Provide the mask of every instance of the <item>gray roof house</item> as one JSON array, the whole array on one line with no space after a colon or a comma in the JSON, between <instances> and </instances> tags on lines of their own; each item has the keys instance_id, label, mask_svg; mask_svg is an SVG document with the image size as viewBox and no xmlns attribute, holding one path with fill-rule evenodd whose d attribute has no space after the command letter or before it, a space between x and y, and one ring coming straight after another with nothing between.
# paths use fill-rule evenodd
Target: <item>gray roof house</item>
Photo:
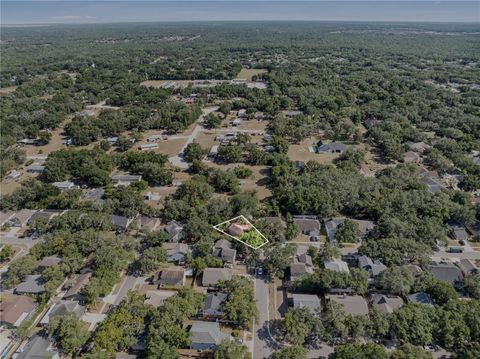
<instances>
[{"instance_id":1,"label":"gray roof house","mask_svg":"<svg viewBox=\"0 0 480 359\"><path fill-rule=\"evenodd\" d=\"M63 300L53 305L42 319L39 324L48 324L53 318L71 313L73 313L79 318L86 312L86 307L80 305L78 301L67 301Z\"/></svg>"},{"instance_id":2,"label":"gray roof house","mask_svg":"<svg viewBox=\"0 0 480 359\"><path fill-rule=\"evenodd\" d=\"M320 305L320 300L318 296L317 295L309 294L296 294L295 292L292 296L294 309L295 308L299 308L304 307L309 309L313 311L313 310L317 309Z\"/></svg>"},{"instance_id":3,"label":"gray roof house","mask_svg":"<svg viewBox=\"0 0 480 359\"><path fill-rule=\"evenodd\" d=\"M235 250L232 242L225 239L221 239L221 240L216 241L213 247L212 252L213 255L221 259L225 262L230 264L234 264L235 263L236 253L236 248Z\"/></svg>"},{"instance_id":4,"label":"gray roof house","mask_svg":"<svg viewBox=\"0 0 480 359\"><path fill-rule=\"evenodd\" d=\"M121 185L125 186L128 185L132 183L138 182L142 179L142 175L125 175L117 174L111 176L112 181L118 185L123 186Z\"/></svg>"},{"instance_id":5,"label":"gray roof house","mask_svg":"<svg viewBox=\"0 0 480 359\"><path fill-rule=\"evenodd\" d=\"M115 227L117 231L126 231L132 222L134 220L127 217L118 215L113 215L112 213L109 218L110 223Z\"/></svg>"},{"instance_id":6,"label":"gray roof house","mask_svg":"<svg viewBox=\"0 0 480 359\"><path fill-rule=\"evenodd\" d=\"M302 233L305 234L309 235L313 232L319 233L320 229L320 224L317 218L315 217L313 218L309 216L294 216L293 218L293 222L297 225L298 225Z\"/></svg>"},{"instance_id":7,"label":"gray roof house","mask_svg":"<svg viewBox=\"0 0 480 359\"><path fill-rule=\"evenodd\" d=\"M356 295L326 295L325 297L328 302L332 301L341 304L345 313L353 315L368 315L369 311L368 310L368 305L366 301L362 296Z\"/></svg>"},{"instance_id":8,"label":"gray roof house","mask_svg":"<svg viewBox=\"0 0 480 359\"><path fill-rule=\"evenodd\" d=\"M456 266L452 264L433 264L426 267L427 271L434 277L439 280L451 283L453 285L458 285L463 278L461 270Z\"/></svg>"},{"instance_id":9,"label":"gray roof house","mask_svg":"<svg viewBox=\"0 0 480 359\"><path fill-rule=\"evenodd\" d=\"M337 272L343 272L348 273L350 272L348 266L348 265L345 261L338 259L334 259L336 260L329 261L325 261L324 263L325 269L326 269Z\"/></svg>"},{"instance_id":10,"label":"gray roof house","mask_svg":"<svg viewBox=\"0 0 480 359\"><path fill-rule=\"evenodd\" d=\"M22 283L19 284L15 290L16 293L21 294L25 293L26 294L39 294L45 292L45 280L43 279L41 275L27 275Z\"/></svg>"},{"instance_id":11,"label":"gray roof house","mask_svg":"<svg viewBox=\"0 0 480 359\"><path fill-rule=\"evenodd\" d=\"M185 275L185 271L182 267L181 269L166 269L161 271L158 275L158 279L154 283L154 284L158 284L160 286L181 286L185 285L186 276Z\"/></svg>"},{"instance_id":12,"label":"gray roof house","mask_svg":"<svg viewBox=\"0 0 480 359\"><path fill-rule=\"evenodd\" d=\"M168 234L168 241L171 242L178 242L184 238L183 230L183 226L175 220L171 220L173 221L168 222L166 228L165 226L165 230Z\"/></svg>"},{"instance_id":13,"label":"gray roof house","mask_svg":"<svg viewBox=\"0 0 480 359\"><path fill-rule=\"evenodd\" d=\"M190 329L191 341L190 348L197 350L204 350L213 349L217 347L222 341L228 339L232 339L229 335L220 331L219 323L213 322L194 321Z\"/></svg>"},{"instance_id":14,"label":"gray roof house","mask_svg":"<svg viewBox=\"0 0 480 359\"><path fill-rule=\"evenodd\" d=\"M428 193L435 194L439 192L446 187L435 179L429 176L428 172L420 178L420 181L426 185Z\"/></svg>"},{"instance_id":15,"label":"gray roof house","mask_svg":"<svg viewBox=\"0 0 480 359\"><path fill-rule=\"evenodd\" d=\"M377 276L387 269L387 268L381 261L377 260L372 260L370 257L363 255L359 257L358 258L358 267L364 270L369 272L372 277L376 277Z\"/></svg>"},{"instance_id":16,"label":"gray roof house","mask_svg":"<svg viewBox=\"0 0 480 359\"><path fill-rule=\"evenodd\" d=\"M177 243L165 242L167 243L163 243L162 247L166 250L167 256L167 261L182 264L185 262L185 255L190 252L190 250L187 244L183 243Z\"/></svg>"},{"instance_id":17,"label":"gray roof house","mask_svg":"<svg viewBox=\"0 0 480 359\"><path fill-rule=\"evenodd\" d=\"M414 293L407 296L408 302L413 303L428 305L432 305L434 304L429 294L428 294L424 292L416 292L418 293Z\"/></svg>"},{"instance_id":18,"label":"gray roof house","mask_svg":"<svg viewBox=\"0 0 480 359\"><path fill-rule=\"evenodd\" d=\"M372 307L383 313L390 314L395 310L400 309L404 304L403 298L396 296L392 296L380 294L376 293L371 296Z\"/></svg>"},{"instance_id":19,"label":"gray roof house","mask_svg":"<svg viewBox=\"0 0 480 359\"><path fill-rule=\"evenodd\" d=\"M474 261L471 261L473 260L463 258L463 259L460 260L459 264L458 264L460 268L465 276L475 273L477 273L479 270Z\"/></svg>"},{"instance_id":20,"label":"gray roof house","mask_svg":"<svg viewBox=\"0 0 480 359\"><path fill-rule=\"evenodd\" d=\"M228 293L217 292L212 293L208 293L205 298L204 303L204 307L202 313L204 317L215 316L219 317L224 315L222 308L223 305L226 301L228 297Z\"/></svg>"},{"instance_id":21,"label":"gray roof house","mask_svg":"<svg viewBox=\"0 0 480 359\"><path fill-rule=\"evenodd\" d=\"M203 272L202 282L202 286L208 287L211 286L217 286L219 282L220 281L224 281L229 280L231 279L233 275L233 271L231 269L225 268L206 268Z\"/></svg>"},{"instance_id":22,"label":"gray roof house","mask_svg":"<svg viewBox=\"0 0 480 359\"><path fill-rule=\"evenodd\" d=\"M335 235L337 231L339 226L345 221L345 217L338 217L336 218L330 218L324 219L324 223L327 236L330 242L334 242L335 240Z\"/></svg>"},{"instance_id":23,"label":"gray roof house","mask_svg":"<svg viewBox=\"0 0 480 359\"><path fill-rule=\"evenodd\" d=\"M37 335L31 338L25 346L20 354L15 359L43 359L47 358L54 359L59 359L60 357L59 351L58 351L50 340L44 337Z\"/></svg>"},{"instance_id":24,"label":"gray roof house","mask_svg":"<svg viewBox=\"0 0 480 359\"><path fill-rule=\"evenodd\" d=\"M290 277L292 281L308 273L312 273L313 272L313 268L308 266L304 263L291 263L290 266Z\"/></svg>"},{"instance_id":25,"label":"gray roof house","mask_svg":"<svg viewBox=\"0 0 480 359\"><path fill-rule=\"evenodd\" d=\"M38 211L34 210L26 209L22 209L9 218L7 224L14 227L22 227L28 224L30 218Z\"/></svg>"},{"instance_id":26,"label":"gray roof house","mask_svg":"<svg viewBox=\"0 0 480 359\"><path fill-rule=\"evenodd\" d=\"M317 147L317 153L342 153L346 151L347 147L346 145L340 142L334 142L327 144L323 144Z\"/></svg>"},{"instance_id":27,"label":"gray roof house","mask_svg":"<svg viewBox=\"0 0 480 359\"><path fill-rule=\"evenodd\" d=\"M451 237L456 240L467 240L469 236L467 232L465 227L463 225L456 223L450 225L451 229Z\"/></svg>"},{"instance_id":28,"label":"gray roof house","mask_svg":"<svg viewBox=\"0 0 480 359\"><path fill-rule=\"evenodd\" d=\"M49 257L44 257L38 264L38 268L40 269L44 269L58 264L62 262L62 260L60 257L56 256L47 256Z\"/></svg>"},{"instance_id":29,"label":"gray roof house","mask_svg":"<svg viewBox=\"0 0 480 359\"><path fill-rule=\"evenodd\" d=\"M66 286L67 291L63 297L64 300L75 300L81 302L85 301L85 298L82 293L82 289L89 283L93 272L88 272L86 273L77 275L71 280L69 282Z\"/></svg>"}]
</instances>

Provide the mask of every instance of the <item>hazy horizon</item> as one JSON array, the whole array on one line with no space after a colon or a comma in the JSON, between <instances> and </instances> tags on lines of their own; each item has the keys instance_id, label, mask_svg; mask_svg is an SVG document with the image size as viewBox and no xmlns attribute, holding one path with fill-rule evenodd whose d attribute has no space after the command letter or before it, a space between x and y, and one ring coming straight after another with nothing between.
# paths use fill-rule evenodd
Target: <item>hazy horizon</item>
<instances>
[{"instance_id":1,"label":"hazy horizon","mask_svg":"<svg viewBox=\"0 0 480 359\"><path fill-rule=\"evenodd\" d=\"M193 0L181 1L45 1L31 1L1 1L1 25L27 24L82 24L136 22L183 22L228 21L339 21L372 22L423 22L478 23L480 19L480 3L476 1L415 1L411 0L397 1L368 1L356 0L334 1L234 1L230 0L214 1Z\"/></svg>"}]
</instances>

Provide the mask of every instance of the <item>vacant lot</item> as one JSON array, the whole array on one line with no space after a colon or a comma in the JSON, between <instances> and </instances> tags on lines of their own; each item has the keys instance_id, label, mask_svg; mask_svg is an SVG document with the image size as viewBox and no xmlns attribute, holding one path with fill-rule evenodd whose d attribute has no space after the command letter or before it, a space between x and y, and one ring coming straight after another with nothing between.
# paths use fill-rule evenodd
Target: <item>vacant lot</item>
<instances>
[{"instance_id":1,"label":"vacant lot","mask_svg":"<svg viewBox=\"0 0 480 359\"><path fill-rule=\"evenodd\" d=\"M11 93L15 91L16 91L16 90L18 86L12 86L10 87L0 88L0 94L6 94Z\"/></svg>"},{"instance_id":2,"label":"vacant lot","mask_svg":"<svg viewBox=\"0 0 480 359\"><path fill-rule=\"evenodd\" d=\"M311 137L304 140L297 144L290 145L288 152L288 157L293 161L300 161L307 162L311 160L315 161L322 164L331 164L335 159L339 157L339 154L318 154L314 152L310 152L309 147L317 143L318 141L315 137Z\"/></svg>"},{"instance_id":3,"label":"vacant lot","mask_svg":"<svg viewBox=\"0 0 480 359\"><path fill-rule=\"evenodd\" d=\"M258 75L269 72L265 69L242 69L237 76L237 79L241 79L252 80L252 77Z\"/></svg>"}]
</instances>

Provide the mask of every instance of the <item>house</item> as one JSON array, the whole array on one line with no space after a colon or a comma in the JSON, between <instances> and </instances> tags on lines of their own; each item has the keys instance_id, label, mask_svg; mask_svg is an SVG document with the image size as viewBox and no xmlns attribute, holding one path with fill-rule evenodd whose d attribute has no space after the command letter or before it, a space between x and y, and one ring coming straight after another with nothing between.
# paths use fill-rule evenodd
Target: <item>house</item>
<instances>
[{"instance_id":1,"label":"house","mask_svg":"<svg viewBox=\"0 0 480 359\"><path fill-rule=\"evenodd\" d=\"M287 226L286 222L279 216L274 216L276 217L264 217L263 220L267 223L268 223L272 225L277 225L282 228L285 229Z\"/></svg>"},{"instance_id":2,"label":"house","mask_svg":"<svg viewBox=\"0 0 480 359\"><path fill-rule=\"evenodd\" d=\"M26 145L38 145L40 144L40 140L38 139L34 139L26 138L17 141L17 144Z\"/></svg>"},{"instance_id":3,"label":"house","mask_svg":"<svg viewBox=\"0 0 480 359\"><path fill-rule=\"evenodd\" d=\"M44 257L38 264L38 268L39 270L43 270L49 267L54 266L62 262L62 260L60 257L56 256L46 256L48 257Z\"/></svg>"},{"instance_id":4,"label":"house","mask_svg":"<svg viewBox=\"0 0 480 359\"><path fill-rule=\"evenodd\" d=\"M252 227L248 224L232 223L228 228L228 233L233 236L239 236L243 234L243 233L251 228Z\"/></svg>"},{"instance_id":5,"label":"house","mask_svg":"<svg viewBox=\"0 0 480 359\"><path fill-rule=\"evenodd\" d=\"M334 140L334 142L326 144L321 144L321 145L317 147L317 153L322 154L323 154L344 153L347 149L346 145L340 142L335 142Z\"/></svg>"},{"instance_id":6,"label":"house","mask_svg":"<svg viewBox=\"0 0 480 359\"><path fill-rule=\"evenodd\" d=\"M247 113L246 109L240 109L238 112L238 117L242 118L246 117Z\"/></svg>"},{"instance_id":7,"label":"house","mask_svg":"<svg viewBox=\"0 0 480 359\"><path fill-rule=\"evenodd\" d=\"M318 240L319 235L320 231L320 224L318 220L315 216L294 216L293 218L293 222L299 227L301 232L306 235L310 236L311 241L312 240Z\"/></svg>"},{"instance_id":8,"label":"house","mask_svg":"<svg viewBox=\"0 0 480 359\"><path fill-rule=\"evenodd\" d=\"M160 286L184 286L186 278L185 274L185 270L182 268L166 269L159 272L157 279L154 283Z\"/></svg>"},{"instance_id":9,"label":"house","mask_svg":"<svg viewBox=\"0 0 480 359\"><path fill-rule=\"evenodd\" d=\"M46 166L42 165L36 163L34 163L26 167L27 172L34 173L42 173L45 171L45 167Z\"/></svg>"},{"instance_id":10,"label":"house","mask_svg":"<svg viewBox=\"0 0 480 359\"><path fill-rule=\"evenodd\" d=\"M14 215L10 217L7 223L9 226L16 227L23 227L27 225L30 219L37 211L28 209L22 209L14 214Z\"/></svg>"},{"instance_id":11,"label":"house","mask_svg":"<svg viewBox=\"0 0 480 359\"><path fill-rule=\"evenodd\" d=\"M465 276L478 273L479 272L479 268L476 265L472 260L463 258L464 259L460 259L459 266L464 276Z\"/></svg>"},{"instance_id":12,"label":"house","mask_svg":"<svg viewBox=\"0 0 480 359\"><path fill-rule=\"evenodd\" d=\"M212 293L208 293L205 298L204 303L204 307L201 314L205 317L222 317L224 313L223 312L222 307L226 301L228 297L228 293L216 292Z\"/></svg>"},{"instance_id":13,"label":"house","mask_svg":"<svg viewBox=\"0 0 480 359\"><path fill-rule=\"evenodd\" d=\"M326 261L324 263L325 269L326 269L337 272L343 272L348 273L350 272L348 266L348 265L345 261L338 259L334 259L336 260Z\"/></svg>"},{"instance_id":14,"label":"house","mask_svg":"<svg viewBox=\"0 0 480 359\"><path fill-rule=\"evenodd\" d=\"M317 309L320 305L320 300L318 296L317 295L307 294L298 294L294 293L292 296L294 309L295 308L303 308L301 307L307 308L313 311Z\"/></svg>"},{"instance_id":15,"label":"house","mask_svg":"<svg viewBox=\"0 0 480 359\"><path fill-rule=\"evenodd\" d=\"M406 163L419 163L421 162L421 158L420 156L417 152L409 151L405 153L403 157L403 161Z\"/></svg>"},{"instance_id":16,"label":"house","mask_svg":"<svg viewBox=\"0 0 480 359\"><path fill-rule=\"evenodd\" d=\"M190 329L191 342L190 347L191 349L200 350L208 350L216 348L222 341L231 339L230 336L220 331L219 323L213 322L194 321Z\"/></svg>"},{"instance_id":17,"label":"house","mask_svg":"<svg viewBox=\"0 0 480 359\"><path fill-rule=\"evenodd\" d=\"M162 247L166 250L167 256L167 261L169 262L173 262L181 265L185 263L185 257L187 253L190 253L190 250L187 244L184 243L168 242L167 243L163 243Z\"/></svg>"},{"instance_id":18,"label":"house","mask_svg":"<svg viewBox=\"0 0 480 359\"><path fill-rule=\"evenodd\" d=\"M458 223L451 223L450 225L451 229L451 233L450 234L453 239L458 240L467 240L469 236L464 226Z\"/></svg>"},{"instance_id":19,"label":"house","mask_svg":"<svg viewBox=\"0 0 480 359\"><path fill-rule=\"evenodd\" d=\"M306 263L291 263L290 266L290 275L291 281L293 281L304 275L308 273L312 273L313 269L305 264Z\"/></svg>"},{"instance_id":20,"label":"house","mask_svg":"<svg viewBox=\"0 0 480 359\"><path fill-rule=\"evenodd\" d=\"M27 222L28 225L33 225L38 219L43 218L49 221L53 218L63 213L63 211L55 210L40 210L42 211L37 211L31 215Z\"/></svg>"},{"instance_id":21,"label":"house","mask_svg":"<svg viewBox=\"0 0 480 359\"><path fill-rule=\"evenodd\" d=\"M147 138L147 142L158 142L162 140L163 139L163 135L159 134L155 135L153 135Z\"/></svg>"},{"instance_id":22,"label":"house","mask_svg":"<svg viewBox=\"0 0 480 359\"><path fill-rule=\"evenodd\" d=\"M5 324L9 326L17 327L25 320L29 319L34 312L37 306L34 299L26 296L11 295L4 299L0 304L0 323Z\"/></svg>"},{"instance_id":23,"label":"house","mask_svg":"<svg viewBox=\"0 0 480 359\"><path fill-rule=\"evenodd\" d=\"M118 137L109 137L105 140L111 145L115 145L118 141Z\"/></svg>"},{"instance_id":24,"label":"house","mask_svg":"<svg viewBox=\"0 0 480 359\"><path fill-rule=\"evenodd\" d=\"M80 112L75 113L76 116L85 117L92 116L94 115L94 111L92 110L87 110L89 109L85 110L84 110Z\"/></svg>"},{"instance_id":25,"label":"house","mask_svg":"<svg viewBox=\"0 0 480 359\"><path fill-rule=\"evenodd\" d=\"M285 114L289 117L295 117L301 115L303 115L303 111L295 110L293 111L289 111Z\"/></svg>"},{"instance_id":26,"label":"house","mask_svg":"<svg viewBox=\"0 0 480 359\"><path fill-rule=\"evenodd\" d=\"M231 124L233 127L237 127L241 125L243 121L241 118L238 118L234 119L231 123Z\"/></svg>"},{"instance_id":27,"label":"house","mask_svg":"<svg viewBox=\"0 0 480 359\"><path fill-rule=\"evenodd\" d=\"M308 247L302 246L297 246L296 252L294 258L294 263L302 263L306 265L308 267L313 267L313 263L312 258L308 253Z\"/></svg>"},{"instance_id":28,"label":"house","mask_svg":"<svg viewBox=\"0 0 480 359\"><path fill-rule=\"evenodd\" d=\"M172 290L150 290L145 293L146 298L145 303L148 304L152 305L157 308L163 305L164 301L170 297L174 296L179 292Z\"/></svg>"},{"instance_id":29,"label":"house","mask_svg":"<svg viewBox=\"0 0 480 359\"><path fill-rule=\"evenodd\" d=\"M410 141L406 143L410 150L420 153L422 153L426 150L430 148L431 148L431 146L424 142L412 142Z\"/></svg>"},{"instance_id":30,"label":"house","mask_svg":"<svg viewBox=\"0 0 480 359\"><path fill-rule=\"evenodd\" d=\"M127 217L118 215L113 215L113 214L109 216L110 225L111 224L114 228L115 226L116 231L122 232L126 231L132 222L134 220Z\"/></svg>"},{"instance_id":31,"label":"house","mask_svg":"<svg viewBox=\"0 0 480 359\"><path fill-rule=\"evenodd\" d=\"M365 255L361 255L363 256L358 257L358 267L368 272L369 272L372 277L376 277L388 268L380 261L378 260L373 260L369 257Z\"/></svg>"},{"instance_id":32,"label":"house","mask_svg":"<svg viewBox=\"0 0 480 359\"><path fill-rule=\"evenodd\" d=\"M138 224L141 229L146 229L150 231L154 231L159 227L161 222L159 218L146 216L147 215L141 215L137 218Z\"/></svg>"},{"instance_id":33,"label":"house","mask_svg":"<svg viewBox=\"0 0 480 359\"><path fill-rule=\"evenodd\" d=\"M41 359L45 358L54 359L60 359L59 351L55 347L52 341L46 337L41 336L37 334L29 340L19 355L16 356L16 359Z\"/></svg>"},{"instance_id":34,"label":"house","mask_svg":"<svg viewBox=\"0 0 480 359\"><path fill-rule=\"evenodd\" d=\"M62 181L60 182L55 182L51 183L51 185L63 191L63 190L67 190L75 188L75 184L73 182L67 181Z\"/></svg>"},{"instance_id":35,"label":"house","mask_svg":"<svg viewBox=\"0 0 480 359\"><path fill-rule=\"evenodd\" d=\"M141 175L120 175L119 174L111 176L111 180L118 186L125 186L141 181L142 177Z\"/></svg>"},{"instance_id":36,"label":"house","mask_svg":"<svg viewBox=\"0 0 480 359\"><path fill-rule=\"evenodd\" d=\"M181 224L174 220L168 222L165 228L165 230L168 234L168 241L171 242L178 242L184 238L183 227Z\"/></svg>"},{"instance_id":37,"label":"house","mask_svg":"<svg viewBox=\"0 0 480 359\"><path fill-rule=\"evenodd\" d=\"M233 275L233 271L231 269L225 268L206 268L203 272L202 282L202 286L207 287L217 286L218 285L220 281L226 281L231 279Z\"/></svg>"},{"instance_id":38,"label":"house","mask_svg":"<svg viewBox=\"0 0 480 359\"><path fill-rule=\"evenodd\" d=\"M401 297L395 296L386 295L375 293L370 298L372 303L372 307L376 309L380 312L387 314L390 314L394 311L400 308L404 305L404 301Z\"/></svg>"},{"instance_id":39,"label":"house","mask_svg":"<svg viewBox=\"0 0 480 359\"><path fill-rule=\"evenodd\" d=\"M92 201L102 201L103 196L105 191L103 188L92 188L94 189L90 189L85 192L82 198L85 200Z\"/></svg>"},{"instance_id":40,"label":"house","mask_svg":"<svg viewBox=\"0 0 480 359\"><path fill-rule=\"evenodd\" d=\"M424 292L419 292L408 295L407 298L409 303L414 303L427 305L431 306L434 304L429 294L428 294Z\"/></svg>"},{"instance_id":41,"label":"house","mask_svg":"<svg viewBox=\"0 0 480 359\"><path fill-rule=\"evenodd\" d=\"M221 240L216 241L213 247L212 252L213 255L221 259L225 262L230 264L234 264L235 262L236 254L236 250L231 242L225 239L221 239Z\"/></svg>"},{"instance_id":42,"label":"house","mask_svg":"<svg viewBox=\"0 0 480 359\"><path fill-rule=\"evenodd\" d=\"M158 148L158 144L156 143L147 143L139 146L139 150L143 151L148 150L150 150Z\"/></svg>"},{"instance_id":43,"label":"house","mask_svg":"<svg viewBox=\"0 0 480 359\"><path fill-rule=\"evenodd\" d=\"M18 178L22 175L22 173L16 170L12 170L7 174L6 179L13 180L17 179Z\"/></svg>"},{"instance_id":44,"label":"house","mask_svg":"<svg viewBox=\"0 0 480 359\"><path fill-rule=\"evenodd\" d=\"M41 275L27 275L22 283L19 284L15 290L15 293L20 294L40 294L44 292L45 292L45 281L42 277Z\"/></svg>"},{"instance_id":45,"label":"house","mask_svg":"<svg viewBox=\"0 0 480 359\"><path fill-rule=\"evenodd\" d=\"M324 219L324 223L327 236L330 242L335 243L335 235L340 225L344 222L346 218L344 217L339 217L335 218L332 218Z\"/></svg>"},{"instance_id":46,"label":"house","mask_svg":"<svg viewBox=\"0 0 480 359\"><path fill-rule=\"evenodd\" d=\"M218 152L219 145L215 145L211 147L209 154L210 157L214 157L217 156Z\"/></svg>"},{"instance_id":47,"label":"house","mask_svg":"<svg viewBox=\"0 0 480 359\"><path fill-rule=\"evenodd\" d=\"M41 318L40 324L45 325L49 323L52 319L56 317L60 317L70 313L75 314L79 319L86 311L86 307L81 305L78 301L68 300L63 300L53 305L51 308L50 308L42 319Z\"/></svg>"},{"instance_id":48,"label":"house","mask_svg":"<svg viewBox=\"0 0 480 359\"><path fill-rule=\"evenodd\" d=\"M435 194L439 192L446 187L436 179L432 178L429 173L425 173L427 174L422 175L420 179L421 182L426 185L428 193Z\"/></svg>"},{"instance_id":49,"label":"house","mask_svg":"<svg viewBox=\"0 0 480 359\"><path fill-rule=\"evenodd\" d=\"M92 275L91 271L86 273L77 275L68 283L64 287L67 291L62 299L67 300L77 301L83 303L85 299L82 293L83 288L89 284Z\"/></svg>"},{"instance_id":50,"label":"house","mask_svg":"<svg viewBox=\"0 0 480 359\"><path fill-rule=\"evenodd\" d=\"M362 296L356 295L326 295L325 297L327 302L335 302L342 305L343 309L346 314L357 315L368 315L369 311L368 310L368 305L366 301Z\"/></svg>"},{"instance_id":51,"label":"house","mask_svg":"<svg viewBox=\"0 0 480 359\"><path fill-rule=\"evenodd\" d=\"M160 194L156 192L153 192L149 191L151 192L147 192L144 194L144 198L147 200L153 201L157 201L161 199L161 198Z\"/></svg>"},{"instance_id":52,"label":"house","mask_svg":"<svg viewBox=\"0 0 480 359\"><path fill-rule=\"evenodd\" d=\"M360 236L363 237L364 237L372 232L376 226L376 225L373 221L367 220L352 219L352 221L356 223L358 226L358 231L360 232Z\"/></svg>"},{"instance_id":53,"label":"house","mask_svg":"<svg viewBox=\"0 0 480 359\"><path fill-rule=\"evenodd\" d=\"M450 283L455 286L458 286L463 279L463 275L459 267L455 265L451 264L445 264L442 263L438 264L427 265L426 269L433 277L439 280Z\"/></svg>"}]
</instances>

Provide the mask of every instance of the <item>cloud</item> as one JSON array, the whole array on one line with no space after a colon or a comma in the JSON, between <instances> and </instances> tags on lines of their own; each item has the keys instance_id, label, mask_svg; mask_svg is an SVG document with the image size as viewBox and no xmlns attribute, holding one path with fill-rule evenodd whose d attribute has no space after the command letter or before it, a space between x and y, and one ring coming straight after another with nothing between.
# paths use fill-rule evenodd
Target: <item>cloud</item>
<instances>
[{"instance_id":1,"label":"cloud","mask_svg":"<svg viewBox=\"0 0 480 359\"><path fill-rule=\"evenodd\" d=\"M87 16L69 15L65 15L61 16L52 16L51 19L54 20L70 21L81 20L88 20L97 19L97 17L91 16Z\"/></svg>"}]
</instances>

